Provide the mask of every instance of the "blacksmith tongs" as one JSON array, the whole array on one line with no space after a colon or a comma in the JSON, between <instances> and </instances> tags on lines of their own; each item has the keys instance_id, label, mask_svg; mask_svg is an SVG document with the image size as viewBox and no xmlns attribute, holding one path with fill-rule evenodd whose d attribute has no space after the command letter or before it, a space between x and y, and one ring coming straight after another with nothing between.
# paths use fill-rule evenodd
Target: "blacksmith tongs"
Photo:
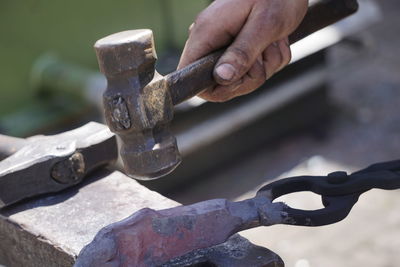
<instances>
[{"instance_id":1,"label":"blacksmith tongs","mask_svg":"<svg viewBox=\"0 0 400 267\"><path fill-rule=\"evenodd\" d=\"M349 175L345 172L334 172L326 176L301 176L283 179L269 184L265 186L258 191L257 196L265 196L272 201L281 196L292 193L304 191L309 191L321 195L324 208L313 211L295 209L285 205L282 209L286 214L280 223L284 224L308 226L320 226L335 223L344 219L358 200L361 194L375 188L379 189L392 190L400 188L400 160L390 162L378 163L356 172Z\"/></svg>"}]
</instances>

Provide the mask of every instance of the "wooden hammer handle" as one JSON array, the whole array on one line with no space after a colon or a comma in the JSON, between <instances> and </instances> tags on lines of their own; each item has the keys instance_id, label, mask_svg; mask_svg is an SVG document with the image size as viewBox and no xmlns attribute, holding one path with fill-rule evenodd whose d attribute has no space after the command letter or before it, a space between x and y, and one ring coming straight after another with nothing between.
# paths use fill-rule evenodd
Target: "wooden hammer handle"
<instances>
[{"instance_id":1,"label":"wooden hammer handle","mask_svg":"<svg viewBox=\"0 0 400 267\"><path fill-rule=\"evenodd\" d=\"M214 66L225 51L225 47L189 65L166 76L173 104L176 105L196 95L202 91L208 88L216 85L213 75ZM330 25L356 12L358 8L357 0L319 0L312 1L305 17L299 26L289 37L290 45L325 27Z\"/></svg>"}]
</instances>

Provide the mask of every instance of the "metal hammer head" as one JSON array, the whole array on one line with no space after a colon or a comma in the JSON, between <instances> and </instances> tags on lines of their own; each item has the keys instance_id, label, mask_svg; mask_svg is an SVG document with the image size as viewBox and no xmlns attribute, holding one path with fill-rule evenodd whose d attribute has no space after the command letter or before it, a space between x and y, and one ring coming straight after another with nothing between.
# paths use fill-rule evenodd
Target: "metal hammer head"
<instances>
[{"instance_id":1,"label":"metal hammer head","mask_svg":"<svg viewBox=\"0 0 400 267\"><path fill-rule=\"evenodd\" d=\"M106 121L111 130L119 136L121 141L121 154L127 175L142 180L156 179L169 173L176 168L181 161L175 138L169 131L169 124L173 117L173 104L164 79L155 72L156 53L154 47L153 35L151 30L135 30L122 32L108 36L96 42L95 48L101 72L106 76L108 83L107 89L103 96Z\"/></svg>"}]
</instances>

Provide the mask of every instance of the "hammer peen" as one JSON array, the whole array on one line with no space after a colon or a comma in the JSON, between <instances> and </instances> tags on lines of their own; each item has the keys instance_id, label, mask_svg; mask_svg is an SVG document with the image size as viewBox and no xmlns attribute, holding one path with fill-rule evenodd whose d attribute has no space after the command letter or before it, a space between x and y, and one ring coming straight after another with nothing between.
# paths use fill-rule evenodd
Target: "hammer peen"
<instances>
[{"instance_id":1,"label":"hammer peen","mask_svg":"<svg viewBox=\"0 0 400 267\"><path fill-rule=\"evenodd\" d=\"M133 30L113 34L97 41L95 45L96 52L101 72L106 76L108 83L107 89L103 96L106 121L111 130L118 135L121 141L121 156L123 160L126 174L134 178L145 180L155 179L163 176L173 171L179 164L181 160L175 137L170 133L169 124L173 118L173 107L178 104L196 95L207 88L216 85L213 75L213 69L225 49L219 50L201 59L182 69L163 76L155 72L156 52L154 46L152 30ZM296 31L288 37L291 44L354 13L358 8L357 0L318 0L312 1L306 16Z\"/></svg>"}]
</instances>

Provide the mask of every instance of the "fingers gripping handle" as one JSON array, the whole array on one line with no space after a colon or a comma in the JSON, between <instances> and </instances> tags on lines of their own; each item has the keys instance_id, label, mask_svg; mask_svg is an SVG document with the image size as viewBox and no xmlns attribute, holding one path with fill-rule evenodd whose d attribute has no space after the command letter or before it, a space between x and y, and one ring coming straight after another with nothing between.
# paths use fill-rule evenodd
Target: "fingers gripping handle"
<instances>
[{"instance_id":1,"label":"fingers gripping handle","mask_svg":"<svg viewBox=\"0 0 400 267\"><path fill-rule=\"evenodd\" d=\"M173 72L166 77L169 85L172 101L174 105L178 104L196 95L207 88L216 85L213 75L215 65L224 52L223 48L195 62L180 70ZM356 12L358 8L357 0L319 0L312 1L308 11L300 26L289 36L290 45L323 28L332 24Z\"/></svg>"}]
</instances>

